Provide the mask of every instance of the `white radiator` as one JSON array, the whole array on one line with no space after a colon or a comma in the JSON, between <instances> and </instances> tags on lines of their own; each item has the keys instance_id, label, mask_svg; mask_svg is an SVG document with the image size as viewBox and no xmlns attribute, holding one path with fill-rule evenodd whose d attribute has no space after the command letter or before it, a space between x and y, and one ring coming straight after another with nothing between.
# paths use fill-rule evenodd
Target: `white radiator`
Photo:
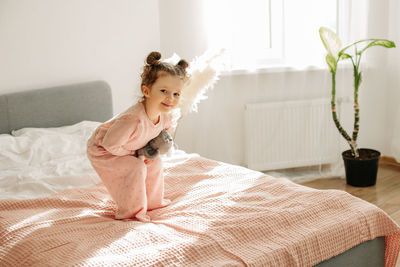
<instances>
[{"instance_id":1,"label":"white radiator","mask_svg":"<svg viewBox=\"0 0 400 267\"><path fill-rule=\"evenodd\" d=\"M245 112L245 135L246 159L247 167L257 170L264 171L278 169L299 167L330 163L336 160L340 151L339 142L341 137L334 125L332 118L329 99L314 99L316 100L298 101L292 101L268 103L247 104Z\"/></svg>"}]
</instances>

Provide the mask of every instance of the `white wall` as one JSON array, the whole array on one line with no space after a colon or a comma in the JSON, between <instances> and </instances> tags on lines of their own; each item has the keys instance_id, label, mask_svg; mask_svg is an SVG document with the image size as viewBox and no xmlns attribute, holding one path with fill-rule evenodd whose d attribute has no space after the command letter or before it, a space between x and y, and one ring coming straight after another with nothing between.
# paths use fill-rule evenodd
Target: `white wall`
<instances>
[{"instance_id":1,"label":"white wall","mask_svg":"<svg viewBox=\"0 0 400 267\"><path fill-rule=\"evenodd\" d=\"M389 155L396 158L397 161L400 162L400 108L399 104L400 98L400 18L398 14L400 13L400 3L396 0L390 0L389 9L390 7L389 20L389 30L390 38L395 42L397 46L389 58L386 73L389 79L386 98L386 123L387 129L385 138L387 139Z\"/></svg>"},{"instance_id":2,"label":"white wall","mask_svg":"<svg viewBox=\"0 0 400 267\"><path fill-rule=\"evenodd\" d=\"M386 156L395 157L400 163L400 109L398 105L400 98L400 19L398 15L400 11L400 5L398 1L394 0L388 0L382 1L374 0L370 0L370 6L368 32L368 37L373 38L383 38L391 40L395 42L397 46L396 48L387 49L379 47L373 47L368 50L368 58L371 63L364 76L363 87L360 93L363 106L361 108L363 112L362 118L365 117L364 121L360 121L363 128L359 130L367 133L364 139L364 143L376 143L382 154Z\"/></svg>"},{"instance_id":3,"label":"white wall","mask_svg":"<svg viewBox=\"0 0 400 267\"><path fill-rule=\"evenodd\" d=\"M360 116L359 147L365 147L377 149L384 155L389 155L387 140L385 137L387 132L386 101L386 96L388 88L388 83L387 66L388 58L396 51L393 49L388 49L377 46L368 49L363 55L362 66L362 83L359 92ZM360 38L378 38L389 39L388 28L388 14L389 10L388 1L370 0L368 16L366 31L366 36Z\"/></svg>"},{"instance_id":4,"label":"white wall","mask_svg":"<svg viewBox=\"0 0 400 267\"><path fill-rule=\"evenodd\" d=\"M168 58L175 52L181 57L189 61L194 57L200 55L207 47L207 39L202 24L202 1L172 0L159 0L160 20L160 34L161 52L164 57Z\"/></svg>"},{"instance_id":5,"label":"white wall","mask_svg":"<svg viewBox=\"0 0 400 267\"><path fill-rule=\"evenodd\" d=\"M107 81L111 85L113 92L114 112L120 112L132 104L139 79L139 74L145 58L149 52L160 48L158 2L154 0L141 1L137 0L34 0L0 0L0 93L4 93L99 79Z\"/></svg>"}]
</instances>

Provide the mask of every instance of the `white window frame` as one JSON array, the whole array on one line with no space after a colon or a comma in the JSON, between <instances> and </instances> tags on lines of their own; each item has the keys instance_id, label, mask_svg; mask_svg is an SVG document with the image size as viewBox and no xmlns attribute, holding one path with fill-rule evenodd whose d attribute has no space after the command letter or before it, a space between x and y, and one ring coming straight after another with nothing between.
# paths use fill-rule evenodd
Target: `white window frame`
<instances>
[{"instance_id":1,"label":"white window frame","mask_svg":"<svg viewBox=\"0 0 400 267\"><path fill-rule=\"evenodd\" d=\"M268 1L269 12L268 16L269 22L269 48L259 49L256 53L264 55L263 57L255 58L254 57L253 62L255 66L263 66L267 65L272 64L282 63L284 50L284 14L283 10L284 2L283 0L265 0ZM230 54L230 64L229 69L233 71L236 70L243 70L244 66L239 64L237 65L233 62L237 62L238 55ZM246 54L241 52L240 56L244 56Z\"/></svg>"},{"instance_id":2,"label":"white window frame","mask_svg":"<svg viewBox=\"0 0 400 267\"><path fill-rule=\"evenodd\" d=\"M257 65L262 66L267 64L276 63L281 63L284 56L284 9L283 11L284 1L282 0L269 0L269 15L268 13L269 20L269 24L270 48L262 51L265 56L256 60Z\"/></svg>"},{"instance_id":3,"label":"white window frame","mask_svg":"<svg viewBox=\"0 0 400 267\"><path fill-rule=\"evenodd\" d=\"M285 59L285 21L284 0L267 0L269 5L269 26L270 48L259 51L259 54L265 56L254 59L254 65L251 69L261 69L273 66L278 66L280 67L285 66L286 57ZM336 26L337 32L343 42L346 43L349 39L350 16L351 10L351 1L345 0L336 0L337 7L336 10ZM237 61L234 54L230 54L230 63L228 67L229 71L249 70L246 67L239 64L235 64Z\"/></svg>"}]
</instances>

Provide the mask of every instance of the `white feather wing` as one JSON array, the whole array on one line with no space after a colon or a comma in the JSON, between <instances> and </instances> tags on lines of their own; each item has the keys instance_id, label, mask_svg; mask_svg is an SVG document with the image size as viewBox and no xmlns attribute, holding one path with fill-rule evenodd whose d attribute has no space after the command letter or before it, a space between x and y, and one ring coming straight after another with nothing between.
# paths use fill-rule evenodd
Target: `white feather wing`
<instances>
[{"instance_id":1,"label":"white feather wing","mask_svg":"<svg viewBox=\"0 0 400 267\"><path fill-rule=\"evenodd\" d=\"M217 53L207 51L201 56L194 59L189 65L189 79L183 88L179 107L181 111L181 117L193 111L198 112L198 103L202 100L207 98L206 94L207 90L211 89L219 78L220 71L217 62L224 52L223 49Z\"/></svg>"}]
</instances>

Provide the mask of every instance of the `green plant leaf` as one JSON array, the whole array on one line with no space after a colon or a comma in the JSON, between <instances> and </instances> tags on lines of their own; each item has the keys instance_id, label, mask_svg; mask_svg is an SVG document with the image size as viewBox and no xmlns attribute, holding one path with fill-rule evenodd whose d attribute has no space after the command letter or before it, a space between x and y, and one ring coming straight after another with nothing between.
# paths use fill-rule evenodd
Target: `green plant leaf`
<instances>
[{"instance_id":1,"label":"green plant leaf","mask_svg":"<svg viewBox=\"0 0 400 267\"><path fill-rule=\"evenodd\" d=\"M337 61L333 56L332 54L328 53L326 56L326 61L328 65L331 72L334 73L336 72L337 66Z\"/></svg>"},{"instance_id":2,"label":"green plant leaf","mask_svg":"<svg viewBox=\"0 0 400 267\"><path fill-rule=\"evenodd\" d=\"M336 35L337 34L328 28L324 27L320 27L319 31L320 37L324 46L328 52L328 54L331 54L335 60L338 60L339 58L338 54L342 45L340 38Z\"/></svg>"},{"instance_id":3,"label":"green plant leaf","mask_svg":"<svg viewBox=\"0 0 400 267\"><path fill-rule=\"evenodd\" d=\"M352 56L348 54L344 53L340 54L342 53L339 53L339 58L342 59L347 59L352 58Z\"/></svg>"},{"instance_id":4,"label":"green plant leaf","mask_svg":"<svg viewBox=\"0 0 400 267\"><path fill-rule=\"evenodd\" d=\"M396 47L394 42L392 41L387 40L383 39L375 39L364 48L360 51L360 54L364 51L370 47L375 46L382 46L388 48L392 48Z\"/></svg>"}]
</instances>

